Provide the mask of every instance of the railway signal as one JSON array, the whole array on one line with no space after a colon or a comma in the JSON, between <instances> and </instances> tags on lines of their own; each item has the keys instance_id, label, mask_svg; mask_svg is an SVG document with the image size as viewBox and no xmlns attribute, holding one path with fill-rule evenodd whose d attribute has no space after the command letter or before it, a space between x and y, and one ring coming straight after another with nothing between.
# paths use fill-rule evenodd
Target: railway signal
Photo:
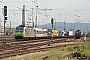
<instances>
[{"instance_id":1,"label":"railway signal","mask_svg":"<svg viewBox=\"0 0 90 60\"><path fill-rule=\"evenodd\" d=\"M53 22L53 18L51 18L52 30L52 41L53 39L53 29L54 31Z\"/></svg>"},{"instance_id":2,"label":"railway signal","mask_svg":"<svg viewBox=\"0 0 90 60\"><path fill-rule=\"evenodd\" d=\"M53 18L51 18L52 29L53 31Z\"/></svg>"},{"instance_id":3,"label":"railway signal","mask_svg":"<svg viewBox=\"0 0 90 60\"><path fill-rule=\"evenodd\" d=\"M7 20L7 6L4 6L4 20Z\"/></svg>"},{"instance_id":4,"label":"railway signal","mask_svg":"<svg viewBox=\"0 0 90 60\"><path fill-rule=\"evenodd\" d=\"M7 6L4 6L4 16L7 16Z\"/></svg>"},{"instance_id":5,"label":"railway signal","mask_svg":"<svg viewBox=\"0 0 90 60\"><path fill-rule=\"evenodd\" d=\"M6 43L5 34L5 25L7 18L7 6L4 6L4 38L3 43Z\"/></svg>"},{"instance_id":6,"label":"railway signal","mask_svg":"<svg viewBox=\"0 0 90 60\"><path fill-rule=\"evenodd\" d=\"M53 26L53 18L51 18L51 22Z\"/></svg>"}]
</instances>

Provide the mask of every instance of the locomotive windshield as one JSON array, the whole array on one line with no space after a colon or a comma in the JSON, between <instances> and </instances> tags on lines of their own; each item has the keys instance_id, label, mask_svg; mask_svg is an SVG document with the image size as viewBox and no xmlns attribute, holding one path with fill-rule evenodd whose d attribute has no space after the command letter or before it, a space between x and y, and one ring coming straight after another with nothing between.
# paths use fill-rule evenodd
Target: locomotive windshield
<instances>
[{"instance_id":1,"label":"locomotive windshield","mask_svg":"<svg viewBox=\"0 0 90 60\"><path fill-rule=\"evenodd\" d=\"M16 31L14 32L23 32L24 27L16 27Z\"/></svg>"}]
</instances>

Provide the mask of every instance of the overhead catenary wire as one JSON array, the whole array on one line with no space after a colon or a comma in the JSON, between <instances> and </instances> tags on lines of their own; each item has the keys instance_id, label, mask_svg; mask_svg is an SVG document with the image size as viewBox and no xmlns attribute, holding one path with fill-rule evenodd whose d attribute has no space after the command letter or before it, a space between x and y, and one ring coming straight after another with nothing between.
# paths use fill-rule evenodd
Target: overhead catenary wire
<instances>
[{"instance_id":1,"label":"overhead catenary wire","mask_svg":"<svg viewBox=\"0 0 90 60\"><path fill-rule=\"evenodd\" d=\"M70 9L71 7L74 8L76 7L74 6L80 6L78 5L84 4L90 0L86 0L84 1L74 5L61 8L56 8L58 9L52 8L51 8L53 12L54 10L54 12L59 14L61 13L58 13L57 9L58 10ZM17 10L17 11L22 10L22 7L17 6L20 4L23 5L23 3L21 1L17 0L16 1L13 0L13 2L11 1L13 4L15 2L15 5L10 4L12 3L8 4L8 1L7 3L8 5L13 7L18 9ZM40 12L47 15L50 14L44 9L50 9L48 8L47 8L41 4L39 3L37 2L39 1L34 2L37 3L35 4L43 7L43 11L45 12ZM25 6L29 8L28 2L26 2L26 3L27 6ZM7 1L1 0L2 4L3 3ZM27 0L25 0L25 1L26 1Z\"/></svg>"}]
</instances>

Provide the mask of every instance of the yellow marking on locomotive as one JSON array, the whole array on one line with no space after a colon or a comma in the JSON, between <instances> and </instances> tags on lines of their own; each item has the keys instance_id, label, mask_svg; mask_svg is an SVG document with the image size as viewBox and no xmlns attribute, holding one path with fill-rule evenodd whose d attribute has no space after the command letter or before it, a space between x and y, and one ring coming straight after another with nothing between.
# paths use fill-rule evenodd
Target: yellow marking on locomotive
<instances>
[{"instance_id":1,"label":"yellow marking on locomotive","mask_svg":"<svg viewBox=\"0 0 90 60\"><path fill-rule=\"evenodd\" d=\"M58 36L58 30L53 30L53 36Z\"/></svg>"}]
</instances>

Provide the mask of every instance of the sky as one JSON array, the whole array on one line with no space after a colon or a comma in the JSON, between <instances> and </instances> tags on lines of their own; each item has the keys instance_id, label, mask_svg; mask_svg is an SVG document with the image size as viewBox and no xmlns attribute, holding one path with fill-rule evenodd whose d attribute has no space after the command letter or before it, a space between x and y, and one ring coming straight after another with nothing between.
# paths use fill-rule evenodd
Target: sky
<instances>
[{"instance_id":1,"label":"sky","mask_svg":"<svg viewBox=\"0 0 90 60\"><path fill-rule=\"evenodd\" d=\"M54 18L54 22L65 22L63 21L70 23L80 22L85 23L83 22L87 23L86 22L90 23L90 6L89 8L90 4L90 0L0 0L0 15L1 23L0 23L3 27L3 19L4 21L3 16L3 7L6 5L8 8L8 18L6 24L6 26L9 26L10 24L10 20L12 24L12 27L15 27L21 24L22 24L22 13L23 5L25 5L25 11L26 9L25 14L25 22L27 26L28 24L31 25L31 23L30 24L26 22L33 22L32 21L32 8L34 8L33 11L33 20L35 23L36 17L36 8L37 10L37 24L40 25L48 23L51 23L51 18ZM38 6L38 8L35 7Z\"/></svg>"}]
</instances>

